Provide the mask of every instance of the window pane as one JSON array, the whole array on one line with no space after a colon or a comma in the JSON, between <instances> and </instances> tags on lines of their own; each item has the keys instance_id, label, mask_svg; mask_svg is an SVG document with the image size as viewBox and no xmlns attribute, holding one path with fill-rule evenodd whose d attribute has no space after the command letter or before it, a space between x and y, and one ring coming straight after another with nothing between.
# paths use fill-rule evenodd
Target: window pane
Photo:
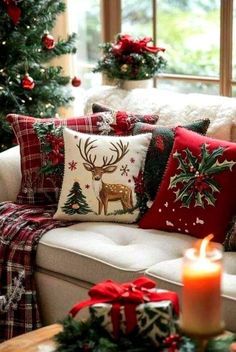
<instances>
[{"instance_id":1,"label":"window pane","mask_svg":"<svg viewBox=\"0 0 236 352\"><path fill-rule=\"evenodd\" d=\"M236 85L233 85L232 88L232 96L235 97L236 97Z\"/></svg>"},{"instance_id":2,"label":"window pane","mask_svg":"<svg viewBox=\"0 0 236 352\"><path fill-rule=\"evenodd\" d=\"M78 37L77 54L75 55L75 59L74 68L77 76L81 78L83 88L88 88L100 84L101 80L101 75L92 73L92 67L97 61L101 54L98 45L102 41L101 36L100 4L100 0L92 0L80 1L79 7L77 1L69 0L70 8L70 15L76 19L76 32L78 33Z\"/></svg>"},{"instance_id":3,"label":"window pane","mask_svg":"<svg viewBox=\"0 0 236 352\"><path fill-rule=\"evenodd\" d=\"M214 76L219 76L219 57L220 35L220 0L158 0L157 30L158 38L158 45L166 47L166 56L168 60L168 65L166 72L171 73L195 75Z\"/></svg>"},{"instance_id":4,"label":"window pane","mask_svg":"<svg viewBox=\"0 0 236 352\"><path fill-rule=\"evenodd\" d=\"M153 33L152 26L152 0L122 0L122 33L130 34L136 37L148 36L152 37Z\"/></svg>"},{"instance_id":5,"label":"window pane","mask_svg":"<svg viewBox=\"0 0 236 352\"><path fill-rule=\"evenodd\" d=\"M175 92L188 93L198 93L214 95L218 95L219 93L219 85L217 82L216 84L200 82L191 82L176 80L172 79L174 80L167 79L169 80L161 79L157 79L157 88L161 90L166 90Z\"/></svg>"}]
</instances>

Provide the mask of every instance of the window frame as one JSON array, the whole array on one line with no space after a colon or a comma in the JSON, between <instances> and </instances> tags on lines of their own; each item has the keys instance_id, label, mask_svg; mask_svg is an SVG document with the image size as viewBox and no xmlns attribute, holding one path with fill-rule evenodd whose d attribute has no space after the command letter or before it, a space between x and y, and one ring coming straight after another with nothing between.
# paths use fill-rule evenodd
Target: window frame
<instances>
[{"instance_id":1,"label":"window frame","mask_svg":"<svg viewBox=\"0 0 236 352\"><path fill-rule=\"evenodd\" d=\"M232 97L232 87L236 85L236 80L233 80L232 75L233 43L233 0L221 0L220 5L220 55L219 60L220 68L219 77L211 77L190 75L174 74L167 74L163 73L158 75L158 79L173 80L217 84L219 85L219 95ZM101 2L102 34L102 38L104 42L113 41L116 34L121 32L121 4L122 0L100 0ZM152 25L153 29L153 41L155 45L157 44L158 22L158 0L152 0L152 5L153 21ZM156 86L156 79L154 79L154 86Z\"/></svg>"}]
</instances>

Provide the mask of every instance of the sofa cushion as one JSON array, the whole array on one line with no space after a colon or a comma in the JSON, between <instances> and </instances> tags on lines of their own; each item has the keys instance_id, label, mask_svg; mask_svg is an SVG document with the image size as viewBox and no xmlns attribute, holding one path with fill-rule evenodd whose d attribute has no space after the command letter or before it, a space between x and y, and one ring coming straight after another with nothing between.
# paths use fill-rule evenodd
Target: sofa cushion
<instances>
[{"instance_id":1,"label":"sofa cushion","mask_svg":"<svg viewBox=\"0 0 236 352\"><path fill-rule=\"evenodd\" d=\"M174 140L174 126L168 127L155 126L144 123L136 123L133 130L133 134L136 135L142 133L148 133L152 132L152 137L148 151L145 166L144 175L144 179L146 190L151 200L154 200L157 191L162 179L166 166L167 162L173 146ZM209 118L204 120L197 120L183 126L187 129L205 135L207 131L210 122Z\"/></svg>"},{"instance_id":2,"label":"sofa cushion","mask_svg":"<svg viewBox=\"0 0 236 352\"><path fill-rule=\"evenodd\" d=\"M223 242L225 238L228 225L234 214L236 207L236 189L235 185L236 173L236 143L227 142L209 138L183 128L177 126L174 144L168 165L153 205L140 221L141 228L155 228L169 231L186 233L201 238L212 233L216 242Z\"/></svg>"},{"instance_id":3,"label":"sofa cushion","mask_svg":"<svg viewBox=\"0 0 236 352\"><path fill-rule=\"evenodd\" d=\"M143 230L138 228L136 224L123 225L123 224L95 222L80 222L66 228L60 228L47 232L40 240L37 250L36 262L37 266L46 270L91 283L95 283L109 278L120 281L124 281L129 280L137 276L151 266L157 263L168 260L182 257L183 251L191 246L194 238L186 235L178 234L172 234L154 230Z\"/></svg>"},{"instance_id":4,"label":"sofa cushion","mask_svg":"<svg viewBox=\"0 0 236 352\"><path fill-rule=\"evenodd\" d=\"M144 188L143 173L146 155L152 134L146 134L135 136L126 137L102 136L90 136L65 128L63 133L65 146L65 163L63 183L59 202L56 214L54 216L55 219L88 221L110 221L131 223L137 221L146 209L146 204L148 199L145 195Z\"/></svg>"}]
</instances>

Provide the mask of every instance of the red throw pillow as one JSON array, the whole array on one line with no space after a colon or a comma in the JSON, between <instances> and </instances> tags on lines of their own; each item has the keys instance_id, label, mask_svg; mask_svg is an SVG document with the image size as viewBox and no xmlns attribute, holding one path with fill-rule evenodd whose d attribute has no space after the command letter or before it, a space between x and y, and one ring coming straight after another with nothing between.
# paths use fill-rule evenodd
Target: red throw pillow
<instances>
[{"instance_id":1,"label":"red throw pillow","mask_svg":"<svg viewBox=\"0 0 236 352\"><path fill-rule=\"evenodd\" d=\"M178 126L175 130L175 140L171 155L168 162L166 171L155 199L153 205L143 217L139 224L141 228L154 228L174 232L180 232L202 238L209 234L213 234L215 242L223 242L225 238L227 227L236 209L236 189L235 185L236 175L236 143L213 139L198 134Z\"/></svg>"},{"instance_id":2,"label":"red throw pillow","mask_svg":"<svg viewBox=\"0 0 236 352\"><path fill-rule=\"evenodd\" d=\"M20 146L21 158L21 166L22 178L20 190L16 201L21 204L52 204L58 202L59 194L61 188L64 168L64 153L63 126L66 126L76 131L93 134L111 134L112 129L111 126L115 121L111 112L103 112L89 115L89 116L64 119L55 118L49 119L38 119L31 117L14 114L10 114L6 117L13 129L18 142Z\"/></svg>"},{"instance_id":3,"label":"red throw pillow","mask_svg":"<svg viewBox=\"0 0 236 352\"><path fill-rule=\"evenodd\" d=\"M101 104L99 103L95 103L92 105L92 109L93 113L104 112L112 112L114 119L115 123L111 125L115 135L128 135L133 133L133 129L135 125L135 123L140 122L141 122L152 125L156 124L159 118L159 116L155 114L143 114L139 113L139 114L133 112L129 112L117 110Z\"/></svg>"}]
</instances>

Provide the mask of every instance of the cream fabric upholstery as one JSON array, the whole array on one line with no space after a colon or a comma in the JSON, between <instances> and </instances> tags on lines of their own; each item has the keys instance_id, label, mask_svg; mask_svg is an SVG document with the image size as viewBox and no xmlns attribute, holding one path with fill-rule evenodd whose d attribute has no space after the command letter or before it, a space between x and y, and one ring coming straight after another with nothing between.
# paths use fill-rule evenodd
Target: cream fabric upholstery
<instances>
[{"instance_id":1,"label":"cream fabric upholstery","mask_svg":"<svg viewBox=\"0 0 236 352\"><path fill-rule=\"evenodd\" d=\"M0 201L15 201L20 187L21 178L20 161L20 157L19 146L7 150L3 153L0 153Z\"/></svg>"},{"instance_id":2,"label":"cream fabric upholstery","mask_svg":"<svg viewBox=\"0 0 236 352\"><path fill-rule=\"evenodd\" d=\"M68 281L66 277L62 278L57 277L53 276L53 273L48 273L36 272L35 276L40 310L40 314L42 318L45 325L52 324L61 320L66 316L73 305L79 301L87 299L87 293L88 289L91 285L82 282L72 282ZM87 318L88 314L87 310L82 310L79 315L79 319L83 319Z\"/></svg>"},{"instance_id":3,"label":"cream fabric upholstery","mask_svg":"<svg viewBox=\"0 0 236 352\"><path fill-rule=\"evenodd\" d=\"M141 273L154 264L174 258L181 257L184 249L189 247L195 238L188 236L184 236L180 234L172 234L154 230L144 230L137 227L137 224L133 225L109 223L89 222L83 222L64 228L51 230L43 236L38 247L36 261L38 267L68 276L74 278L94 283L109 278L123 281L129 280L134 278Z\"/></svg>"}]
</instances>

